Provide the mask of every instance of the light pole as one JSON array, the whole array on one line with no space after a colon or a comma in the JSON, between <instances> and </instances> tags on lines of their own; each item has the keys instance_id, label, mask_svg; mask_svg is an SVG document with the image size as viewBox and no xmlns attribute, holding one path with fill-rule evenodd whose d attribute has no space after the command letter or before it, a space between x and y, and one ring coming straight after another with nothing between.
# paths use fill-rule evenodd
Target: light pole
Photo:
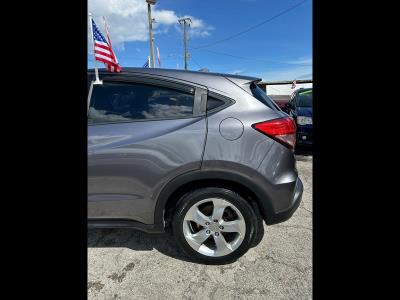
<instances>
[{"instance_id":1,"label":"light pole","mask_svg":"<svg viewBox=\"0 0 400 300\"><path fill-rule=\"evenodd\" d=\"M155 67L154 54L154 44L153 46L154 40L152 28L153 19L151 17L151 5L155 5L157 1L158 0L146 0L146 1L148 5L148 20L149 26L150 44L150 51L151 63L151 67L153 68Z\"/></svg>"},{"instance_id":2,"label":"light pole","mask_svg":"<svg viewBox=\"0 0 400 300\"><path fill-rule=\"evenodd\" d=\"M189 57L189 54L187 50L187 36L186 25L190 26L191 21L192 22L191 18L187 17L188 18L183 18L178 20L179 23L182 24L183 24L184 38L184 68L186 71L188 66L187 62Z\"/></svg>"}]
</instances>

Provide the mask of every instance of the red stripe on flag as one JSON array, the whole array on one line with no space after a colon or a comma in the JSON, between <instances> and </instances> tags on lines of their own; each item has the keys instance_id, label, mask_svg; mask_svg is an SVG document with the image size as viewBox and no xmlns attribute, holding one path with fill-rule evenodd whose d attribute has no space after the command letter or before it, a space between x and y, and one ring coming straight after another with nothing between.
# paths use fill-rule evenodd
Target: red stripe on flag
<instances>
[{"instance_id":1,"label":"red stripe on flag","mask_svg":"<svg viewBox=\"0 0 400 300\"><path fill-rule=\"evenodd\" d=\"M100 51L108 53L111 53L112 52L111 49L106 49L95 46L95 48L93 49Z\"/></svg>"},{"instance_id":2,"label":"red stripe on flag","mask_svg":"<svg viewBox=\"0 0 400 300\"><path fill-rule=\"evenodd\" d=\"M113 66L115 68L116 72L120 72L122 69L119 65L113 62L100 58L96 57L96 60L102 62L106 65L107 70L109 70L110 66Z\"/></svg>"},{"instance_id":3,"label":"red stripe on flag","mask_svg":"<svg viewBox=\"0 0 400 300\"><path fill-rule=\"evenodd\" d=\"M100 57L96 56L96 60L100 61L107 64L116 64L114 61L108 58Z\"/></svg>"},{"instance_id":4,"label":"red stripe on flag","mask_svg":"<svg viewBox=\"0 0 400 300\"><path fill-rule=\"evenodd\" d=\"M103 45L99 43L95 43L95 47L97 47L102 48L107 50L111 50L111 48L107 45Z\"/></svg>"},{"instance_id":5,"label":"red stripe on flag","mask_svg":"<svg viewBox=\"0 0 400 300\"><path fill-rule=\"evenodd\" d=\"M113 60L114 62L115 60L113 55L100 51L96 50L95 50L95 54L98 54L109 58Z\"/></svg>"}]
</instances>

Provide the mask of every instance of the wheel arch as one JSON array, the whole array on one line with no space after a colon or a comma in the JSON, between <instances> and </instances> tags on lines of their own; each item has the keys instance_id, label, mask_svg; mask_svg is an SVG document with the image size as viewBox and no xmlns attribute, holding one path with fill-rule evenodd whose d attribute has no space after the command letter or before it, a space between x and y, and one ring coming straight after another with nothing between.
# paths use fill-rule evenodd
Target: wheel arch
<instances>
[{"instance_id":1,"label":"wheel arch","mask_svg":"<svg viewBox=\"0 0 400 300\"><path fill-rule=\"evenodd\" d=\"M155 215L155 221L156 225L165 228L171 220L171 210L182 196L186 193L194 189L213 186L231 189L241 195L253 205L256 204L259 211L264 220L268 220L273 209L267 194L256 181L254 176L260 176L249 168L250 173L242 173L232 172L232 169L227 170L221 169L192 171L181 175L172 180L162 189L156 202Z\"/></svg>"}]
</instances>

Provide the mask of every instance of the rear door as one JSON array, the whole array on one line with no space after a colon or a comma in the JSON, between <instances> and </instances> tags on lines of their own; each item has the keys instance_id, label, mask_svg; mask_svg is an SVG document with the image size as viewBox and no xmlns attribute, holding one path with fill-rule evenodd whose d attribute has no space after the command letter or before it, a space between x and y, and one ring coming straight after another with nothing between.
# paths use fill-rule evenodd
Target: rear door
<instances>
[{"instance_id":1,"label":"rear door","mask_svg":"<svg viewBox=\"0 0 400 300\"><path fill-rule=\"evenodd\" d=\"M202 96L208 92L202 87L168 79L137 77L127 80L103 79L103 85L94 85L92 88L88 113L88 218L105 219L129 219L153 225L155 202L161 189L170 180L180 174L200 168L206 135L206 123L205 116L200 109Z\"/></svg>"}]
</instances>

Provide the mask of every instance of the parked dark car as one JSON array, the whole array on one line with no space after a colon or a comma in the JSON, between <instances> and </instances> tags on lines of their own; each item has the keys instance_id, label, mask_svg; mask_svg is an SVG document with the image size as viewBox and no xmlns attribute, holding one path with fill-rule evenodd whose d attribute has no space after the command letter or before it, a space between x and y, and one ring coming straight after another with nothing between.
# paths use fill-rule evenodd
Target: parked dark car
<instances>
[{"instance_id":1,"label":"parked dark car","mask_svg":"<svg viewBox=\"0 0 400 300\"><path fill-rule=\"evenodd\" d=\"M285 107L284 111L285 111L296 121L297 127L297 134L296 139L298 145L305 145L310 146L313 142L313 92L312 88L301 88L293 93L289 102Z\"/></svg>"},{"instance_id":2,"label":"parked dark car","mask_svg":"<svg viewBox=\"0 0 400 300\"><path fill-rule=\"evenodd\" d=\"M290 100L290 95L277 95L271 94L273 95L267 95L283 110L284 110L287 104Z\"/></svg>"},{"instance_id":3,"label":"parked dark car","mask_svg":"<svg viewBox=\"0 0 400 300\"><path fill-rule=\"evenodd\" d=\"M298 176L293 150L295 142L295 125L292 119L279 109L256 84L261 79L250 77L210 73L162 69L125 68L123 73L108 73L103 70L99 71L103 84L93 84L93 71L89 70L88 121L88 215L90 227L105 227L134 228L153 233L172 232L178 244L187 255L204 263L217 264L233 261L259 242L263 234L263 220L269 225L285 221L292 216L301 201L303 186Z\"/></svg>"}]
</instances>

